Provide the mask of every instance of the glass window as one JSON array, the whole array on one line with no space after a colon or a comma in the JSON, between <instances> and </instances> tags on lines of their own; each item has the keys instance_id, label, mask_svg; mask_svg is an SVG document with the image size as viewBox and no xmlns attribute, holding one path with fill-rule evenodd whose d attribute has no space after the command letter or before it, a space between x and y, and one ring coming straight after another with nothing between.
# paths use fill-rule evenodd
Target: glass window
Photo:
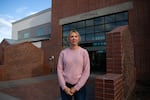
<instances>
[{"instance_id":1,"label":"glass window","mask_svg":"<svg viewBox=\"0 0 150 100\"><path fill-rule=\"evenodd\" d=\"M85 34L85 28L80 28L82 29L77 29L77 30L81 36L82 35Z\"/></svg>"},{"instance_id":2,"label":"glass window","mask_svg":"<svg viewBox=\"0 0 150 100\"><path fill-rule=\"evenodd\" d=\"M63 25L63 37L66 37L68 33L71 29L76 29L79 33L81 36L81 41L84 42L88 40L100 40L100 42L104 40L105 42L105 33L111 31L116 27L118 26L127 25L128 23L128 12L123 12L115 14L114 14L103 16L98 17L90 19L89 19L82 21L76 22L69 24L67 24Z\"/></svg>"},{"instance_id":3,"label":"glass window","mask_svg":"<svg viewBox=\"0 0 150 100\"><path fill-rule=\"evenodd\" d=\"M81 22L77 22L77 28L80 28L85 27L85 21L79 21Z\"/></svg>"},{"instance_id":4,"label":"glass window","mask_svg":"<svg viewBox=\"0 0 150 100\"><path fill-rule=\"evenodd\" d=\"M96 34L98 32L103 32L104 30L104 25L99 25L94 27L95 29Z\"/></svg>"},{"instance_id":5,"label":"glass window","mask_svg":"<svg viewBox=\"0 0 150 100\"><path fill-rule=\"evenodd\" d=\"M70 29L70 25L69 24L67 25L63 25L63 30L66 31L64 30L69 30Z\"/></svg>"},{"instance_id":6,"label":"glass window","mask_svg":"<svg viewBox=\"0 0 150 100\"><path fill-rule=\"evenodd\" d=\"M129 24L128 23L128 21L120 21L116 23L116 26L121 26Z\"/></svg>"},{"instance_id":7,"label":"glass window","mask_svg":"<svg viewBox=\"0 0 150 100\"><path fill-rule=\"evenodd\" d=\"M87 34L86 37L87 42L89 40L94 40L94 34Z\"/></svg>"},{"instance_id":8,"label":"glass window","mask_svg":"<svg viewBox=\"0 0 150 100\"><path fill-rule=\"evenodd\" d=\"M39 28L37 32L37 35L40 36L44 34L44 30L41 28Z\"/></svg>"},{"instance_id":9,"label":"glass window","mask_svg":"<svg viewBox=\"0 0 150 100\"><path fill-rule=\"evenodd\" d=\"M94 19L94 24L97 25L105 23L104 22L104 17L99 17Z\"/></svg>"},{"instance_id":10,"label":"glass window","mask_svg":"<svg viewBox=\"0 0 150 100\"><path fill-rule=\"evenodd\" d=\"M100 34L95 34L95 40L105 40L105 34L103 33L98 33Z\"/></svg>"},{"instance_id":11,"label":"glass window","mask_svg":"<svg viewBox=\"0 0 150 100\"><path fill-rule=\"evenodd\" d=\"M77 23L74 23L70 24L70 29L76 29L76 27Z\"/></svg>"},{"instance_id":12,"label":"glass window","mask_svg":"<svg viewBox=\"0 0 150 100\"><path fill-rule=\"evenodd\" d=\"M108 23L115 22L115 15L108 15L110 16L105 16L105 23Z\"/></svg>"},{"instance_id":13,"label":"glass window","mask_svg":"<svg viewBox=\"0 0 150 100\"><path fill-rule=\"evenodd\" d=\"M115 23L111 23L109 24L105 24L105 31L108 31L106 32L113 30L114 29L116 24Z\"/></svg>"},{"instance_id":14,"label":"glass window","mask_svg":"<svg viewBox=\"0 0 150 100\"><path fill-rule=\"evenodd\" d=\"M25 34L24 32L24 38L29 38L30 33L26 32Z\"/></svg>"},{"instance_id":15,"label":"glass window","mask_svg":"<svg viewBox=\"0 0 150 100\"><path fill-rule=\"evenodd\" d=\"M18 39L22 39L21 33L18 33Z\"/></svg>"},{"instance_id":16,"label":"glass window","mask_svg":"<svg viewBox=\"0 0 150 100\"><path fill-rule=\"evenodd\" d=\"M94 35L94 27L92 26L90 27L86 27L86 34L93 33Z\"/></svg>"},{"instance_id":17,"label":"glass window","mask_svg":"<svg viewBox=\"0 0 150 100\"><path fill-rule=\"evenodd\" d=\"M116 14L116 21L118 21L127 20L128 18L128 14L129 13L126 12L122 13Z\"/></svg>"},{"instance_id":18,"label":"glass window","mask_svg":"<svg viewBox=\"0 0 150 100\"><path fill-rule=\"evenodd\" d=\"M64 47L68 46L68 43L67 36L63 37L63 46L66 46Z\"/></svg>"},{"instance_id":19,"label":"glass window","mask_svg":"<svg viewBox=\"0 0 150 100\"><path fill-rule=\"evenodd\" d=\"M64 31L63 33L63 37L68 36L69 32L70 31Z\"/></svg>"},{"instance_id":20,"label":"glass window","mask_svg":"<svg viewBox=\"0 0 150 100\"><path fill-rule=\"evenodd\" d=\"M86 26L93 26L94 24L93 18L92 20L86 20Z\"/></svg>"},{"instance_id":21,"label":"glass window","mask_svg":"<svg viewBox=\"0 0 150 100\"><path fill-rule=\"evenodd\" d=\"M81 43L83 41L85 41L85 35L80 35L81 39Z\"/></svg>"}]
</instances>

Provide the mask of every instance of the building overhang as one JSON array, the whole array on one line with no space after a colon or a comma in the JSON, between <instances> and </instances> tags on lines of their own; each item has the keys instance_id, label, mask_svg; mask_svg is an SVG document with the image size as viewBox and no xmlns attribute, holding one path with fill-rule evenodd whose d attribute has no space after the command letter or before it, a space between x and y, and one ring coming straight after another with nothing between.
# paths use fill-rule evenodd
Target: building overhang
<instances>
[{"instance_id":1,"label":"building overhang","mask_svg":"<svg viewBox=\"0 0 150 100\"><path fill-rule=\"evenodd\" d=\"M63 18L59 20L59 25L62 25L70 23L79 21L88 19L92 18L106 15L115 13L120 12L126 11L132 9L133 8L133 4L132 1L128 1L130 2L127 2L119 4L112 6L99 9L95 10L85 13L84 13L77 15Z\"/></svg>"}]
</instances>

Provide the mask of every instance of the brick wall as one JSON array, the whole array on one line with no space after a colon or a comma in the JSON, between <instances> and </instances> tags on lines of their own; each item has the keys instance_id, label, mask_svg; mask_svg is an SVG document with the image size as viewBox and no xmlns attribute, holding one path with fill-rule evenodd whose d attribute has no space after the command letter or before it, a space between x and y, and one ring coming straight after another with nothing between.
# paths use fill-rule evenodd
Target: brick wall
<instances>
[{"instance_id":1,"label":"brick wall","mask_svg":"<svg viewBox=\"0 0 150 100\"><path fill-rule=\"evenodd\" d=\"M121 74L106 74L104 75L100 75L95 78L95 99L98 100L122 100L123 98L123 82L122 78L123 79Z\"/></svg>"},{"instance_id":2,"label":"brick wall","mask_svg":"<svg viewBox=\"0 0 150 100\"><path fill-rule=\"evenodd\" d=\"M110 99L109 100L122 100L122 98L123 96L123 98L127 99L129 97L135 86L136 80L136 72L134 62L134 55L133 44L131 34L128 28L128 26L120 26L122 27L118 27L112 31L106 34L106 44L107 42L106 50L107 68L107 74L103 76L100 75L96 80L95 85L96 83L96 98L100 98L96 100L107 100L110 96ZM104 96L104 94L106 94L110 92L111 91L107 91L108 89L106 88L107 84L113 85L112 86L113 92L109 95ZM119 82L120 86L120 88L114 89L116 87L114 83L116 83ZM103 97L102 99L99 92L100 90L103 95ZM120 94L116 94L118 93L119 90L122 95L123 93L122 97L121 96L120 98ZM123 77L118 78L114 78L120 75ZM108 73L114 73L112 75L111 77L111 74L108 75ZM119 74L117 75L113 75L114 74ZM109 80L111 81L106 81ZM102 88L99 88L100 87Z\"/></svg>"},{"instance_id":3,"label":"brick wall","mask_svg":"<svg viewBox=\"0 0 150 100\"><path fill-rule=\"evenodd\" d=\"M26 43L22 43L14 45L10 45L3 48L4 50L3 55L4 53L3 61L3 65L0 66L1 68L1 72L3 68L3 70L5 75L5 80L9 80L25 78L30 77L37 76L45 74L44 72L43 61L43 52L42 50L38 48L33 45L31 44L33 43L25 42Z\"/></svg>"},{"instance_id":4,"label":"brick wall","mask_svg":"<svg viewBox=\"0 0 150 100\"><path fill-rule=\"evenodd\" d=\"M149 29L150 23L150 5L149 7L150 1L144 0L133 0L134 3L133 4L134 9L130 10L129 13L129 27L133 37L134 47L135 59L135 63L137 75L137 80L150 80L150 77L147 76L150 76L150 60L149 62L150 56L150 49L147 44L149 43L150 39Z\"/></svg>"},{"instance_id":5,"label":"brick wall","mask_svg":"<svg viewBox=\"0 0 150 100\"><path fill-rule=\"evenodd\" d=\"M0 44L0 66L2 63L2 54L3 56L2 49L2 44Z\"/></svg>"},{"instance_id":6,"label":"brick wall","mask_svg":"<svg viewBox=\"0 0 150 100\"><path fill-rule=\"evenodd\" d=\"M135 86L136 78L136 74L134 58L134 54L133 43L130 31L129 32L128 26L121 26L108 33L107 33L106 37L107 47L107 58L106 56L107 62L107 73L110 73L123 74L124 88L124 97L128 97L130 93L133 89Z\"/></svg>"}]
</instances>

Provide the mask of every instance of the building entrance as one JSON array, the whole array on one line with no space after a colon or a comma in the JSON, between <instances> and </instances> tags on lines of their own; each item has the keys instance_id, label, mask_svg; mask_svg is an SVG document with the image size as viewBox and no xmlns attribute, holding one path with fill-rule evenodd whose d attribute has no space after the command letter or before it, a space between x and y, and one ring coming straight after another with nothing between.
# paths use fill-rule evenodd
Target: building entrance
<instances>
[{"instance_id":1,"label":"building entrance","mask_svg":"<svg viewBox=\"0 0 150 100\"><path fill-rule=\"evenodd\" d=\"M94 73L105 73L106 71L106 53L105 52L97 51L99 50L95 51L87 51L89 52L90 62L91 72Z\"/></svg>"}]
</instances>

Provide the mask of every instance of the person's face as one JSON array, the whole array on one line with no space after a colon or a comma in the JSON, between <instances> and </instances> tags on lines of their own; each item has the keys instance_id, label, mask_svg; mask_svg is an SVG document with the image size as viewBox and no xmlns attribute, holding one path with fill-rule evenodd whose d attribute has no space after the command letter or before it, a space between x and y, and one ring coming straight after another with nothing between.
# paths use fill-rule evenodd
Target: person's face
<instances>
[{"instance_id":1,"label":"person's face","mask_svg":"<svg viewBox=\"0 0 150 100\"><path fill-rule=\"evenodd\" d=\"M70 46L71 45L78 45L79 39L79 37L77 33L73 32L72 32L69 37Z\"/></svg>"}]
</instances>

